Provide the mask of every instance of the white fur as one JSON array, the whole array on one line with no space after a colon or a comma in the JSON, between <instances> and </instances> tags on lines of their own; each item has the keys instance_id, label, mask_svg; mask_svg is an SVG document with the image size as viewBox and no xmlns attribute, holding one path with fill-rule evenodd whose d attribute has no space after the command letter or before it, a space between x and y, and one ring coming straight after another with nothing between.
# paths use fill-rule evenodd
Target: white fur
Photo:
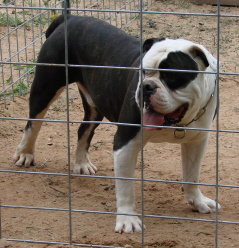
<instances>
[{"instance_id":1,"label":"white fur","mask_svg":"<svg viewBox=\"0 0 239 248\"><path fill-rule=\"evenodd\" d=\"M137 158L138 154L140 150L140 135L136 135L138 136L121 149L117 150L114 154L114 163L115 175L116 177L133 178L134 176L134 171ZM134 185L134 181L128 180L117 179L116 182L117 213L136 214L135 203ZM142 228L142 224L140 220L137 216L117 215L115 231L120 233L124 232L126 233L141 232Z\"/></svg>"},{"instance_id":2,"label":"white fur","mask_svg":"<svg viewBox=\"0 0 239 248\"><path fill-rule=\"evenodd\" d=\"M77 81L77 85L80 90L84 96L87 102L91 107L95 107L95 105L89 93L85 87L81 84L78 82Z\"/></svg>"},{"instance_id":3,"label":"white fur","mask_svg":"<svg viewBox=\"0 0 239 248\"><path fill-rule=\"evenodd\" d=\"M29 127L28 130L24 130L24 134L20 143L17 148L15 153L13 157L13 160L16 165L23 165L26 167L28 167L34 163L34 153L36 140L40 130L42 123L41 121L32 121L32 125L30 129ZM43 119L47 111L52 103L57 99L64 89L66 87L63 87L57 91L55 96L45 109L39 114L36 117L36 119Z\"/></svg>"}]
</instances>

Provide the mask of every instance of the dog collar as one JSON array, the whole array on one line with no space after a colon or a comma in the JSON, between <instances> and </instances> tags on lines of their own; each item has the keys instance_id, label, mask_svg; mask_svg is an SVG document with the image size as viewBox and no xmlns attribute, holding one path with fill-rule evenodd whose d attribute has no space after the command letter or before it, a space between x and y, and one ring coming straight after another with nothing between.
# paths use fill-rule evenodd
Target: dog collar
<instances>
[{"instance_id":1,"label":"dog collar","mask_svg":"<svg viewBox=\"0 0 239 248\"><path fill-rule=\"evenodd\" d=\"M206 104L198 113L195 118L192 119L189 123L182 125L178 126L180 125L175 124L175 126L180 127L186 127L190 125L192 123L198 120L205 114L207 106L208 106L215 93L217 82L217 80L215 80L215 84L214 89L211 95L210 96L210 97ZM186 135L186 130L184 129L175 129L174 132L174 137L177 139L183 139Z\"/></svg>"}]
</instances>

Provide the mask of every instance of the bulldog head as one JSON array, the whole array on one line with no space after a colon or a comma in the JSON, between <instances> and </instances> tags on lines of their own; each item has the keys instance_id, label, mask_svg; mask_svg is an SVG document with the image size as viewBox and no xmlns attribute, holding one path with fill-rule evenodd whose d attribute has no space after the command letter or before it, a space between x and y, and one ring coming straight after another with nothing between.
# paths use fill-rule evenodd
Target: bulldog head
<instances>
[{"instance_id":1,"label":"bulldog head","mask_svg":"<svg viewBox=\"0 0 239 248\"><path fill-rule=\"evenodd\" d=\"M143 48L145 54L142 61L143 71L142 80L139 81L136 92L136 101L139 107L143 107L143 125L168 126L180 123L185 124L190 121L190 118L194 118L199 110L212 92L206 93L211 88L207 86L208 81L213 81L216 75L200 73L198 71L216 71L217 61L203 46L186 40L180 39L175 40L162 38L163 39L150 39L145 41ZM155 130L155 127L144 127L148 130ZM143 98L141 101L141 89L143 89ZM161 69L162 71L156 70ZM141 86L141 81L143 85Z\"/></svg>"}]
</instances>

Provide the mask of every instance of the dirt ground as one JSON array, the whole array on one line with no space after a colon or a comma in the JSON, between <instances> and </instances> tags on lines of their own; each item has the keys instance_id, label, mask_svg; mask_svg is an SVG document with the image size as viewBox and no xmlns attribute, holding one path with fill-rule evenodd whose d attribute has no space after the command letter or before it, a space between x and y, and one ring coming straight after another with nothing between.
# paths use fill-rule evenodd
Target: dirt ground
<instances>
[{"instance_id":1,"label":"dirt ground","mask_svg":"<svg viewBox=\"0 0 239 248\"><path fill-rule=\"evenodd\" d=\"M15 239L69 243L69 213L65 210L69 208L68 192L71 191L71 206L73 210L80 210L71 212L72 236L72 242L80 244L84 247L95 245L134 248L142 247L142 241L145 247L183 247L187 248L210 247L239 247L239 224L238 187L219 187L219 201L222 207L218 216L219 224L215 224L216 215L212 213L207 215L192 212L181 189L181 183L144 182L144 206L146 215L158 216L163 218L145 217L146 228L143 241L140 233L120 235L114 232L115 218L114 214L87 213L82 210L105 212L116 212L115 199L114 180L101 177L114 176L113 167L112 144L113 137L116 127L110 124L99 125L90 149L90 159L99 169L97 175L101 178L82 177L59 175L68 173L68 160L67 127L65 123L44 122L36 145L36 166L29 168L18 167L12 163L12 156L23 135L24 121L0 120L0 170L9 170L0 174L0 196L1 204L5 206L1 208L1 235L0 248L47 247L74 247L70 245L43 244L7 241L3 239ZM157 37L184 38L203 44L217 57L217 16L165 15L152 15L146 14L143 20L144 37ZM151 179L181 181L180 149L179 145L166 144L148 144L144 150L145 165L144 178ZM238 158L239 154L238 133L228 132L220 132L219 137L219 185L239 186L239 177ZM239 114L238 100L239 84L239 77L235 75L224 75L220 75L220 105L219 124L221 130L239 130L238 118ZM239 72L238 61L239 40L238 31L239 18L223 16L221 20L220 31L220 52L221 72ZM197 5L184 1L157 1L149 10L154 11L170 11L186 13L205 13L216 14L217 6L203 5ZM216 179L216 132L211 132L208 148L201 170L201 183L214 184ZM0 101L0 116L28 118L28 102L29 94L15 98L16 101L8 100L6 110L2 101ZM75 86L70 86L70 120L77 121L82 120L83 112L81 101ZM64 93L51 107L47 115L48 119L66 120L66 97ZM79 123L70 124L70 164L73 165L77 130ZM201 186L203 193L210 198L215 198L215 188L211 186ZM239 9L235 7L221 7L222 14L228 15L232 14L239 15ZM141 182L136 182L137 209L140 213L141 201ZM133 35L138 35L139 20L135 20L126 30ZM135 176L141 178L140 160L138 160ZM7 205L34 207L35 209L5 207ZM214 241L217 227L218 240ZM31 174L24 174L19 172L34 172ZM37 209L40 207L48 208L48 210ZM33 174L39 171L46 174ZM68 186L69 180L71 186L70 191ZM50 173L60 173L54 176ZM203 221L190 220L194 218Z\"/></svg>"}]
</instances>

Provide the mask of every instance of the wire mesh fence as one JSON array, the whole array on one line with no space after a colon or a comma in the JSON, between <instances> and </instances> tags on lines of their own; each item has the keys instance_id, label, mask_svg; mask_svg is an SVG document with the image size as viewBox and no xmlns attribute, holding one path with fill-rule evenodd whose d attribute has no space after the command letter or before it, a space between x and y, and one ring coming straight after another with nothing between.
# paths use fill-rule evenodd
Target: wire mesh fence
<instances>
[{"instance_id":1,"label":"wire mesh fence","mask_svg":"<svg viewBox=\"0 0 239 248\"><path fill-rule=\"evenodd\" d=\"M238 146L237 137L239 132L237 100L238 94L238 35L236 29L239 13L235 6L205 5L198 5L185 1L158 1L154 2L128 1L32 1L4 1L0 6L1 36L0 40L1 78L1 125L0 130L1 140L1 221L0 234L2 241L16 242L35 247L70 245L86 247L236 247L239 243L238 232L238 208L237 204L238 182L237 169ZM207 154L203 162L201 180L199 184L203 191L213 199L219 200L222 209L208 215L202 215L191 211L180 188L181 184L180 152L175 144L150 144L143 148L136 167L135 178L126 178L135 182L138 214L147 226L146 230L141 233L120 235L113 232L116 214L114 190L115 188L113 168L112 144L113 136L119 123L102 121L89 150L94 162L100 169L95 176L73 174L71 167L75 148L77 128L83 118L83 107L75 86L70 85L67 89L51 107L46 115L37 145L37 165L29 168L18 167L10 162L15 149L19 142L25 122L28 116L28 103L29 89L33 79L39 51L45 40L45 32L50 23L57 16L67 12L76 15L89 15L105 20L111 24L142 40L151 37L185 38L204 45L219 59L221 66L217 74L219 86L220 106L218 114L211 129L198 131L211 131Z\"/></svg>"}]
</instances>

